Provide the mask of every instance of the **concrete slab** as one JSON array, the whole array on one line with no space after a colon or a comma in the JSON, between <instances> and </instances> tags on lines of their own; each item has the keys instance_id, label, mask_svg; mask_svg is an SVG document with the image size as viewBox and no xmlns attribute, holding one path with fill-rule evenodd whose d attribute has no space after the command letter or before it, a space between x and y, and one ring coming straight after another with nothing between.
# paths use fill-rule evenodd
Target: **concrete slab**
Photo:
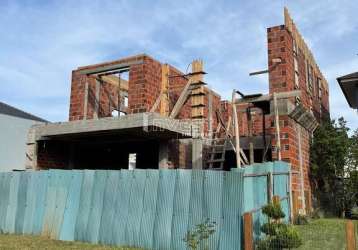
<instances>
[{"instance_id":1,"label":"concrete slab","mask_svg":"<svg viewBox=\"0 0 358 250\"><path fill-rule=\"evenodd\" d=\"M97 119L73 121L47 124L34 126L31 131L31 136L34 141L42 140L52 138L80 137L92 135L99 135L116 133L116 135L129 133L135 135L154 138L165 139L178 138L176 139L186 138L190 138L194 136L195 131L197 131L196 124L194 124L189 121L183 121L162 116L157 113L139 113L137 114L131 114L120 117L112 117Z\"/></svg>"}]
</instances>

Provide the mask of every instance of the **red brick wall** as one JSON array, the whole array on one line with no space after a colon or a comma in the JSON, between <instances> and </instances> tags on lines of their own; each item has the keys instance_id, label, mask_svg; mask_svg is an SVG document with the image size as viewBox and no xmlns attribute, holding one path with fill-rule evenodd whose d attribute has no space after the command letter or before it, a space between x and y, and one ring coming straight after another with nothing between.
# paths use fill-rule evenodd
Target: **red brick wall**
<instances>
[{"instance_id":1,"label":"red brick wall","mask_svg":"<svg viewBox=\"0 0 358 250\"><path fill-rule=\"evenodd\" d=\"M181 77L170 77L169 80L169 93L170 107L170 111L172 110L181 93L188 81L185 78ZM191 117L191 105L190 98L184 105L181 110L177 117L179 119L190 119ZM169 66L169 75L172 76L178 75L182 75L183 73L172 66Z\"/></svg>"},{"instance_id":2,"label":"red brick wall","mask_svg":"<svg viewBox=\"0 0 358 250\"><path fill-rule=\"evenodd\" d=\"M57 143L52 143L51 141L47 141L45 142L39 142L37 153L37 168L40 169L44 169L57 168L61 169L69 167L68 166L69 161L68 154L68 148L65 144Z\"/></svg>"},{"instance_id":3,"label":"red brick wall","mask_svg":"<svg viewBox=\"0 0 358 250\"><path fill-rule=\"evenodd\" d=\"M128 99L129 113L138 113L149 112L158 97L160 92L161 78L161 63L147 56L144 56L144 63L139 65L135 65L131 67L129 74L128 91Z\"/></svg>"},{"instance_id":4,"label":"red brick wall","mask_svg":"<svg viewBox=\"0 0 358 250\"><path fill-rule=\"evenodd\" d=\"M160 68L160 64L147 56L143 55L139 55L105 63L81 67L80 67L72 72L72 76L70 102L69 120L80 120L84 119L85 87L86 81L88 82L87 119L92 119L93 117L95 104L95 91L96 81L94 77L81 74L81 70L90 69L100 66L107 66L120 63L128 63L142 59L145 63L137 65L130 66L129 78L132 89L131 93L128 93L128 104L130 107L129 113L141 112L138 110L148 110L147 107L151 105L151 96L152 100L157 93L156 85L157 81L158 68ZM111 116L113 109L118 109L118 87L103 81L100 87L100 96L99 101L98 118ZM158 77L161 77L160 72Z\"/></svg>"},{"instance_id":5,"label":"red brick wall","mask_svg":"<svg viewBox=\"0 0 358 250\"><path fill-rule=\"evenodd\" d=\"M329 114L328 91L322 82L322 98L319 98L318 92L317 77L323 79L322 73L316 68L312 71L313 77L313 90L309 91L306 80L306 60L301 48L297 47L296 54L293 49L294 45L292 36L285 26L281 25L276 27L268 28L268 62L270 71L269 74L269 85L270 93L288 91L296 89L301 89L301 102L307 110L311 110L318 120L323 116ZM311 191L309 176L309 151L310 133L299 125L293 120L287 116L280 116L281 130L281 154L283 160L290 162L293 170L299 172L300 170L300 162L298 142L299 141L297 129L301 128L301 141L302 161L304 188L308 199L310 199L310 189ZM301 191L301 176L295 173L292 178L292 187L294 191ZM295 86L295 73L294 58L297 57L298 73L298 87ZM283 62L275 66L272 62L273 58L281 58ZM275 128L268 129L272 135L275 135ZM271 145L276 146L276 139L273 137ZM277 154L273 151L273 158L275 159ZM291 97L291 101L294 103L295 99ZM306 202L308 205L312 202Z\"/></svg>"}]
</instances>

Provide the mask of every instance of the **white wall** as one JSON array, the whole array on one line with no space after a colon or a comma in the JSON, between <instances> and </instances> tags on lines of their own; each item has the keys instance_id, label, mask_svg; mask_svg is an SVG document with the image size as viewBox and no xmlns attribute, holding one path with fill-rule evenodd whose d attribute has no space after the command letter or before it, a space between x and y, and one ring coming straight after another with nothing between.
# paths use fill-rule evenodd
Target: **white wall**
<instances>
[{"instance_id":1,"label":"white wall","mask_svg":"<svg viewBox=\"0 0 358 250\"><path fill-rule=\"evenodd\" d=\"M0 114L0 172L9 171L16 169L25 169L26 149L26 144L28 129L34 124L39 122L34 121L2 114Z\"/></svg>"}]
</instances>

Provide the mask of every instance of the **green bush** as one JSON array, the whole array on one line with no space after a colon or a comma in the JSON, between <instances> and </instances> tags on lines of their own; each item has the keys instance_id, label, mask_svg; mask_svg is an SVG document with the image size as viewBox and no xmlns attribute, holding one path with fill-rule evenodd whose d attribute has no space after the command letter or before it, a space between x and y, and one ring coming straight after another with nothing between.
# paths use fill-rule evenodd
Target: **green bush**
<instances>
[{"instance_id":1,"label":"green bush","mask_svg":"<svg viewBox=\"0 0 358 250\"><path fill-rule=\"evenodd\" d=\"M308 222L308 217L304 215L298 215L294 220L294 224L297 225L306 225L310 222Z\"/></svg>"},{"instance_id":2,"label":"green bush","mask_svg":"<svg viewBox=\"0 0 358 250\"><path fill-rule=\"evenodd\" d=\"M257 249L262 250L279 249L289 249L296 248L302 245L302 240L298 232L290 225L281 222L285 215L283 211L279 202L275 203L271 203L265 206L262 210L264 214L268 216L268 222L262 225L260 229L265 235L265 238L257 242Z\"/></svg>"},{"instance_id":3,"label":"green bush","mask_svg":"<svg viewBox=\"0 0 358 250\"><path fill-rule=\"evenodd\" d=\"M183 240L186 243L187 247L193 250L196 250L199 246L202 241L204 242L204 249L206 250L208 249L207 240L211 235L215 233L216 222L215 221L211 221L207 218L203 223L196 225L195 228L187 232L187 233Z\"/></svg>"},{"instance_id":4,"label":"green bush","mask_svg":"<svg viewBox=\"0 0 358 250\"><path fill-rule=\"evenodd\" d=\"M351 217L350 215L351 219L355 219L358 220L358 207L353 207L351 210Z\"/></svg>"}]
</instances>

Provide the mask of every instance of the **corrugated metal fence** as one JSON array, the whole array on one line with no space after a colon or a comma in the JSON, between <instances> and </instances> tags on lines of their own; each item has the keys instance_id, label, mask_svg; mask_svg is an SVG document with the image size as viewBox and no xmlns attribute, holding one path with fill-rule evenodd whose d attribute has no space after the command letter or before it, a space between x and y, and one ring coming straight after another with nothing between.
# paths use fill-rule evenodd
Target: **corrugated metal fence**
<instances>
[{"instance_id":1,"label":"corrugated metal fence","mask_svg":"<svg viewBox=\"0 0 358 250\"><path fill-rule=\"evenodd\" d=\"M5 233L27 234L48 236L54 239L85 241L110 245L137 246L149 249L186 249L183 239L188 230L203 222L207 218L217 223L215 234L209 240L210 249L236 250L241 248L241 215L246 210L264 203L265 185L257 186L254 180L262 177L250 177L244 178L244 174L255 170L258 166L227 172L191 170L124 170L118 171L94 170L56 170L29 172L20 172L0 173L0 230ZM283 185L281 180L274 178L274 190ZM269 170L269 165L260 163L260 168ZM283 163L274 163L279 165Z\"/></svg>"}]
</instances>

